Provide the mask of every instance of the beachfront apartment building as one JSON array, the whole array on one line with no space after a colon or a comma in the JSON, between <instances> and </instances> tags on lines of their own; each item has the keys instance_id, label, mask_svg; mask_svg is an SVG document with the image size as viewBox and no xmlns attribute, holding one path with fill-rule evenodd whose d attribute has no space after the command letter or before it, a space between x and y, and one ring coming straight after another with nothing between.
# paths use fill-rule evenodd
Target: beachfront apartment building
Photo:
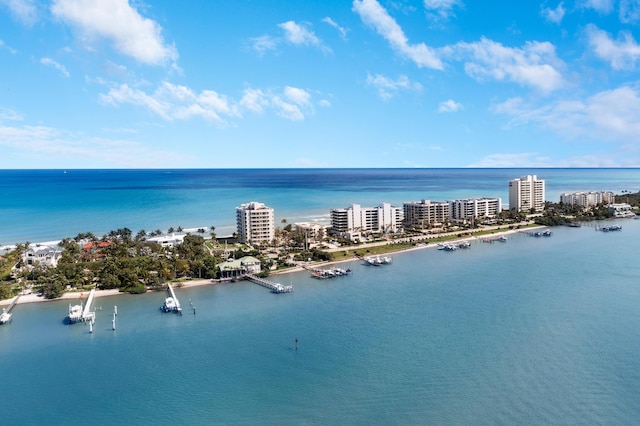
<instances>
[{"instance_id":1,"label":"beachfront apartment building","mask_svg":"<svg viewBox=\"0 0 640 426\"><path fill-rule=\"evenodd\" d=\"M242 243L249 244L270 244L274 239L275 234L274 217L274 212L273 208L268 207L262 203L256 202L251 202L242 205L236 208L236 216L237 232Z\"/></svg>"},{"instance_id":2,"label":"beachfront apartment building","mask_svg":"<svg viewBox=\"0 0 640 426\"><path fill-rule=\"evenodd\" d=\"M502 210L502 203L501 198L472 198L468 199L462 199L449 201L449 216L452 221L457 222L464 222L473 221L477 219L485 219L496 218Z\"/></svg>"},{"instance_id":3,"label":"beachfront apartment building","mask_svg":"<svg viewBox=\"0 0 640 426\"><path fill-rule=\"evenodd\" d=\"M308 247L308 244L320 242L324 238L326 234L325 232L326 226L316 222L299 222L295 224L295 231L300 234L304 237L305 247Z\"/></svg>"},{"instance_id":4,"label":"beachfront apartment building","mask_svg":"<svg viewBox=\"0 0 640 426\"><path fill-rule=\"evenodd\" d=\"M613 204L615 201L615 196L613 192L609 191L592 191L590 192L578 192L561 194L560 199L561 203L569 205L577 205L586 208L595 206L599 204Z\"/></svg>"},{"instance_id":5,"label":"beachfront apartment building","mask_svg":"<svg viewBox=\"0 0 640 426\"><path fill-rule=\"evenodd\" d=\"M450 216L450 203L446 201L444 202L436 202L425 199L418 202L407 202L403 203L404 221L403 223L405 227L409 227L423 229L435 226L440 226L449 220Z\"/></svg>"},{"instance_id":6,"label":"beachfront apartment building","mask_svg":"<svg viewBox=\"0 0 640 426\"><path fill-rule=\"evenodd\" d=\"M392 206L388 203L382 203L376 207L363 207L358 204L353 204L346 208L341 208L331 209L330 213L331 223L330 233L337 235L349 240L353 241L361 239L362 235L373 233L394 233L400 230L402 222L402 209Z\"/></svg>"},{"instance_id":7,"label":"beachfront apartment building","mask_svg":"<svg viewBox=\"0 0 640 426\"><path fill-rule=\"evenodd\" d=\"M535 175L530 175L514 179L509 181L509 210L515 212L543 212L545 204L545 181L539 178Z\"/></svg>"}]
</instances>

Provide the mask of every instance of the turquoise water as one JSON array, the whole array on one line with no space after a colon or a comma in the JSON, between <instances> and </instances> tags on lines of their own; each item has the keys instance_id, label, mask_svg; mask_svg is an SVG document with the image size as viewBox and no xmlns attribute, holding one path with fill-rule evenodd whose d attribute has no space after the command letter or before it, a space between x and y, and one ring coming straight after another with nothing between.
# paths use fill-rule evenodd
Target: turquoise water
<instances>
[{"instance_id":1,"label":"turquoise water","mask_svg":"<svg viewBox=\"0 0 640 426\"><path fill-rule=\"evenodd\" d=\"M528 174L536 174L546 181L547 200L558 202L561 192L608 190L620 193L624 190L640 192L640 169L326 169L196 170L0 170L0 246L18 243L53 241L90 231L99 237L115 229L127 227L134 231L178 228L216 227L218 235L229 235L235 231L235 208L245 202L260 201L274 208L277 222L285 219L290 223L313 220L328 221L330 208L345 207L353 203L371 207L385 201L400 206L403 202L427 199L442 201L459 198L484 197L501 197L504 204L508 204L508 180Z\"/></svg>"},{"instance_id":2,"label":"turquoise water","mask_svg":"<svg viewBox=\"0 0 640 426\"><path fill-rule=\"evenodd\" d=\"M325 424L332 425L355 424L637 424L640 420L640 271L637 267L637 254L640 249L640 220L617 221L624 229L620 232L599 233L592 228L554 228L551 238L534 238L518 233L504 243L485 244L474 240L471 249L445 252L427 248L394 255L393 265L372 268L351 262L352 276L318 282L302 272L277 277L282 284L296 286L293 294L275 295L252 283L226 284L176 290L185 310L185 316L159 313L163 293L99 298L96 328L91 335L83 324L63 325L69 303L63 301L16 306L12 325L0 327L0 375L3 387L0 409L3 424ZM113 305L118 305L117 331L110 330ZM189 299L196 307L196 316L189 311Z\"/></svg>"}]
</instances>

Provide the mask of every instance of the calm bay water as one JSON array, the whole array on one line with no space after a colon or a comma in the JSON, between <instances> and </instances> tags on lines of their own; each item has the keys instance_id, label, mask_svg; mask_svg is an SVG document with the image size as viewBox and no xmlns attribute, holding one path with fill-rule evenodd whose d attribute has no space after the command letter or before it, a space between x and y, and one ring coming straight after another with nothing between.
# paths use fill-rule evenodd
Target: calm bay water
<instances>
[{"instance_id":1,"label":"calm bay water","mask_svg":"<svg viewBox=\"0 0 640 426\"><path fill-rule=\"evenodd\" d=\"M428 248L395 255L393 265L372 268L351 261L352 275L341 279L316 281L303 272L279 276L279 282L296 286L293 294L275 295L251 283L226 284L176 290L184 306L196 305L196 316L186 309L184 316L159 313L162 293L97 298L97 322L92 335L84 324L63 325L68 303L63 301L16 306L13 323L0 328L0 373L5 392L0 401L4 424L66 424L83 419L95 424L637 424L640 419L640 315L640 271L635 267L640 246L640 220L627 219L621 232L603 233L589 227L555 229L552 238L534 238L519 233L504 243L472 243L472 249L450 253ZM112 306L118 305L117 331L111 331Z\"/></svg>"},{"instance_id":2,"label":"calm bay water","mask_svg":"<svg viewBox=\"0 0 640 426\"><path fill-rule=\"evenodd\" d=\"M640 322L640 270L636 267L640 241L640 219L615 221L624 228L619 232L597 232L591 227L554 229L551 238L534 238L518 233L504 243L485 244L474 240L471 250L444 252L429 248L394 255L394 264L383 267L367 267L351 261L352 276L318 282L303 272L278 276L279 283L296 286L293 294L275 295L251 283L224 284L176 290L185 309L191 300L198 312L180 316L159 313L163 293L96 298L99 309L93 334L83 324L63 325L69 302L59 301L16 306L13 324L0 327L0 372L4 393L0 400L1 424L322 424L637 424L640 420ZM318 209L360 201L366 205L399 197L445 199L452 191L411 187L407 182L428 182L428 178L390 178L385 192L379 179L365 191L356 191L356 171L341 188L343 177L321 189L310 184L306 201L330 193L333 199L317 201ZM637 191L639 171L577 172L535 171L554 191L604 189ZM242 193L242 200L224 201L232 206L253 199L275 206L287 205L278 191L305 196L305 190L288 186L291 177L281 180L283 188L256 184L262 179L246 177L241 189L227 188L229 194ZM476 171L477 192L470 183L462 196L503 196L507 180L533 171L502 171L498 183ZM117 331L110 330L113 306L118 305ZM130 189L104 189L96 193L129 193ZM208 201L213 212L223 201ZM33 215L46 215L33 203ZM183 191L166 189L156 191L179 194ZM255 198L246 187L258 187Z\"/></svg>"}]
</instances>

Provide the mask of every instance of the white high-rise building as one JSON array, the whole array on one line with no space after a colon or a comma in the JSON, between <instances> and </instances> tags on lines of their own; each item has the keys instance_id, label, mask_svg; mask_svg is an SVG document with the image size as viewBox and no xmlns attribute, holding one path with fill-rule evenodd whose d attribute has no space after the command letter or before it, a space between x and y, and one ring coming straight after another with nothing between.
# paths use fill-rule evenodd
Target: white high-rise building
<instances>
[{"instance_id":1,"label":"white high-rise building","mask_svg":"<svg viewBox=\"0 0 640 426\"><path fill-rule=\"evenodd\" d=\"M402 222L402 210L387 203L383 203L376 207L362 207L358 204L353 204L347 208L331 209L330 213L331 217L331 233L339 235L350 240L359 239L362 233L376 233L380 232L389 233L397 232Z\"/></svg>"},{"instance_id":2,"label":"white high-rise building","mask_svg":"<svg viewBox=\"0 0 640 426\"><path fill-rule=\"evenodd\" d=\"M404 227L425 228L432 225L439 225L444 223L449 220L450 214L450 206L449 202L436 202L424 199L419 202L407 202L403 203L404 217Z\"/></svg>"},{"instance_id":3,"label":"white high-rise building","mask_svg":"<svg viewBox=\"0 0 640 426\"><path fill-rule=\"evenodd\" d=\"M470 199L462 199L449 201L450 206L449 211L451 219L455 221L464 221L476 219L491 218L496 218L502 210L502 203L500 198L474 198Z\"/></svg>"},{"instance_id":4,"label":"white high-rise building","mask_svg":"<svg viewBox=\"0 0 640 426\"><path fill-rule=\"evenodd\" d=\"M545 180L538 179L536 175L529 175L509 181L509 209L512 211L529 213L532 209L536 212L543 212L545 203Z\"/></svg>"},{"instance_id":5,"label":"white high-rise building","mask_svg":"<svg viewBox=\"0 0 640 426\"><path fill-rule=\"evenodd\" d=\"M237 233L238 233L242 242L249 244L260 244L264 243L269 244L274 238L274 210L258 202L251 202L242 205L236 208Z\"/></svg>"}]
</instances>

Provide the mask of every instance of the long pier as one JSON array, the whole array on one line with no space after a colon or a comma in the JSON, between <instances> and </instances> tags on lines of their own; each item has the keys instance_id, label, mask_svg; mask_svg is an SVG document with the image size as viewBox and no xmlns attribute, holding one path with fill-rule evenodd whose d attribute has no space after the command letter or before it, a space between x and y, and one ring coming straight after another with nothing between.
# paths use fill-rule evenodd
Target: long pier
<instances>
[{"instance_id":1,"label":"long pier","mask_svg":"<svg viewBox=\"0 0 640 426\"><path fill-rule=\"evenodd\" d=\"M176 309L176 311L181 312L182 310L180 303L178 299L175 294L173 287L172 288L171 284L168 284L168 291L173 299L175 303Z\"/></svg>"},{"instance_id":2,"label":"long pier","mask_svg":"<svg viewBox=\"0 0 640 426\"><path fill-rule=\"evenodd\" d=\"M20 296L19 294L10 304L8 307L3 309L2 314L0 314L0 324L4 324L11 321L12 317L11 311L15 306Z\"/></svg>"},{"instance_id":3,"label":"long pier","mask_svg":"<svg viewBox=\"0 0 640 426\"><path fill-rule=\"evenodd\" d=\"M82 313L82 321L86 322L89 321L95 321L95 311L91 311L91 307L95 293L95 288L91 290L87 300Z\"/></svg>"},{"instance_id":4,"label":"long pier","mask_svg":"<svg viewBox=\"0 0 640 426\"><path fill-rule=\"evenodd\" d=\"M256 276L251 274L246 274L247 279L257 284L270 289L272 293L288 293L293 291L293 286L284 286L279 283L275 283L265 279Z\"/></svg>"}]
</instances>

